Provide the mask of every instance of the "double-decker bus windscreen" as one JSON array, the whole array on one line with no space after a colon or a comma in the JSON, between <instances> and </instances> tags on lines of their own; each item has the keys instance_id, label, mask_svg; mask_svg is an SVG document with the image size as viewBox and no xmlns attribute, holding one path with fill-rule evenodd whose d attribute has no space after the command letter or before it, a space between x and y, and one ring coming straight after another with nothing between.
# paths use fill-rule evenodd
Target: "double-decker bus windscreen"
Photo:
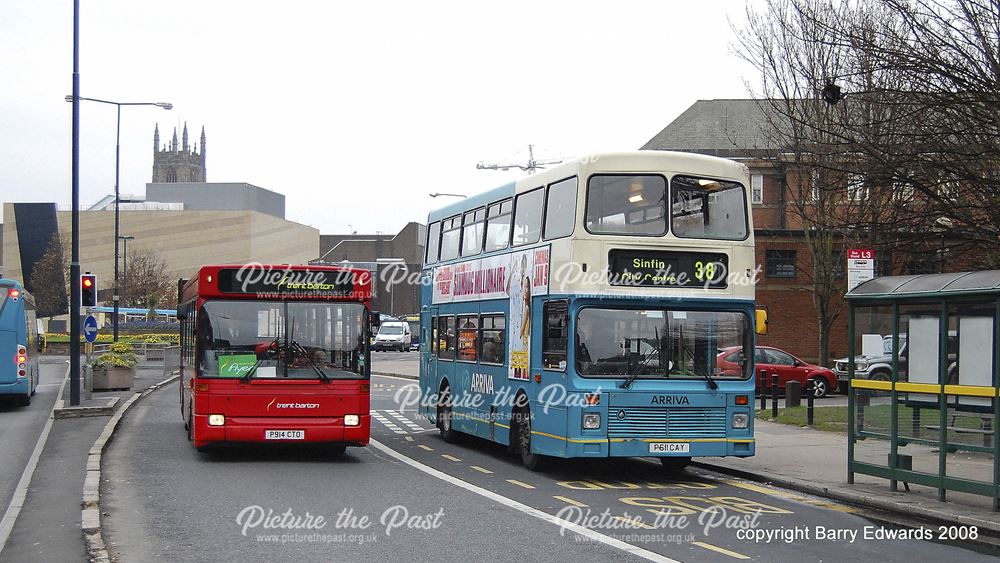
<instances>
[{"instance_id":1,"label":"double-decker bus windscreen","mask_svg":"<svg viewBox=\"0 0 1000 563\"><path fill-rule=\"evenodd\" d=\"M264 301L209 301L204 304L198 316L199 375L203 377L258 379L355 379L365 377L365 325L366 311L363 305L355 303Z\"/></svg>"},{"instance_id":2,"label":"double-decker bus windscreen","mask_svg":"<svg viewBox=\"0 0 1000 563\"><path fill-rule=\"evenodd\" d=\"M749 319L745 314L738 312L711 312L655 309L643 310L595 308L584 308L578 314L576 334L576 367L579 374L586 377L699 378L743 379L750 376L750 362L742 361L742 371L718 369L717 357L725 349L742 346L744 358L748 358L750 346Z\"/></svg>"}]
</instances>

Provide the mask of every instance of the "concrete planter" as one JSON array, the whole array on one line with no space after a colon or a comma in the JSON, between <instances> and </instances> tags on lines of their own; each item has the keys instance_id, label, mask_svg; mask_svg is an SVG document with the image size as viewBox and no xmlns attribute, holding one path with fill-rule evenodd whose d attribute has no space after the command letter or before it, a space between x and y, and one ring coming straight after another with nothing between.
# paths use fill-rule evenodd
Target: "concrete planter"
<instances>
[{"instance_id":1,"label":"concrete planter","mask_svg":"<svg viewBox=\"0 0 1000 563\"><path fill-rule=\"evenodd\" d=\"M95 391L99 390L130 389L133 385L135 377L135 368L115 367L99 366L94 368L93 373L93 388Z\"/></svg>"}]
</instances>

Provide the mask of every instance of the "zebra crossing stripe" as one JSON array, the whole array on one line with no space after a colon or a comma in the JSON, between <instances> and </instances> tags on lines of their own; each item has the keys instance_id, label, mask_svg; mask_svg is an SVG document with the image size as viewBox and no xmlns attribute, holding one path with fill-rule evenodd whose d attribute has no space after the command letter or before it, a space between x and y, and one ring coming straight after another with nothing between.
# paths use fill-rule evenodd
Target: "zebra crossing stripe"
<instances>
[{"instance_id":1,"label":"zebra crossing stripe","mask_svg":"<svg viewBox=\"0 0 1000 563\"><path fill-rule=\"evenodd\" d=\"M387 410L388 414L389 414L394 418L400 421L407 426L412 430L415 430L419 431L424 429L423 428L408 418L400 414L393 410Z\"/></svg>"},{"instance_id":2,"label":"zebra crossing stripe","mask_svg":"<svg viewBox=\"0 0 1000 563\"><path fill-rule=\"evenodd\" d=\"M373 410L372 416L395 433L398 434L407 434L407 432L379 413L374 411Z\"/></svg>"}]
</instances>

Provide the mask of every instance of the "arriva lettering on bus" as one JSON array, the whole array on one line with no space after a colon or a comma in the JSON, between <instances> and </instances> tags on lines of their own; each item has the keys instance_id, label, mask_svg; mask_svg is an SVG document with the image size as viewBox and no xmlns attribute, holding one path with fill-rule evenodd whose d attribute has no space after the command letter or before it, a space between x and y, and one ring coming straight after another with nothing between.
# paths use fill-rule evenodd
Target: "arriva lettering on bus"
<instances>
[{"instance_id":1,"label":"arriva lettering on bus","mask_svg":"<svg viewBox=\"0 0 1000 563\"><path fill-rule=\"evenodd\" d=\"M492 376L482 373L473 373L471 376L470 387L470 391L475 393L490 394L494 394L494 385Z\"/></svg>"},{"instance_id":2,"label":"arriva lettering on bus","mask_svg":"<svg viewBox=\"0 0 1000 563\"><path fill-rule=\"evenodd\" d=\"M651 404L668 405L690 405L689 398L686 396L656 395L651 398Z\"/></svg>"}]
</instances>

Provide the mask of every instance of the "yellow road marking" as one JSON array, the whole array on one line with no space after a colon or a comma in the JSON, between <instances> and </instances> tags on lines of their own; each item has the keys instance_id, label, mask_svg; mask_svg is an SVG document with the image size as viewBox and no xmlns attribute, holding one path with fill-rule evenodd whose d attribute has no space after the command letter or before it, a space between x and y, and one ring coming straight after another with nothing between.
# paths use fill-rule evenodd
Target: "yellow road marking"
<instances>
[{"instance_id":1,"label":"yellow road marking","mask_svg":"<svg viewBox=\"0 0 1000 563\"><path fill-rule=\"evenodd\" d=\"M512 484L528 489L533 489L537 488L532 485L517 480L511 479L506 480L506 481Z\"/></svg>"},{"instance_id":2,"label":"yellow road marking","mask_svg":"<svg viewBox=\"0 0 1000 563\"><path fill-rule=\"evenodd\" d=\"M750 559L750 557L744 555L739 553L735 552L710 544L703 542L697 541L693 541L692 544L707 549L738 559Z\"/></svg>"},{"instance_id":3,"label":"yellow road marking","mask_svg":"<svg viewBox=\"0 0 1000 563\"><path fill-rule=\"evenodd\" d=\"M431 447L422 444L418 445L418 447L426 451L433 451L433 447L432 449Z\"/></svg>"},{"instance_id":4,"label":"yellow road marking","mask_svg":"<svg viewBox=\"0 0 1000 563\"><path fill-rule=\"evenodd\" d=\"M584 508L588 507L588 505L564 496L559 496L557 495L552 497L565 503L579 507Z\"/></svg>"},{"instance_id":5,"label":"yellow road marking","mask_svg":"<svg viewBox=\"0 0 1000 563\"><path fill-rule=\"evenodd\" d=\"M460 462L463 461L459 458L446 454L442 454L442 458L448 459L455 462Z\"/></svg>"},{"instance_id":6,"label":"yellow road marking","mask_svg":"<svg viewBox=\"0 0 1000 563\"><path fill-rule=\"evenodd\" d=\"M794 494L749 483L733 480L723 480L724 483L736 487L788 500L800 502L814 506L849 513L856 513L858 510L851 507L838 504L817 499L813 499Z\"/></svg>"},{"instance_id":7,"label":"yellow road marking","mask_svg":"<svg viewBox=\"0 0 1000 563\"><path fill-rule=\"evenodd\" d=\"M482 467L474 465L472 465L471 468L482 473L488 474L492 474L493 472L492 471Z\"/></svg>"},{"instance_id":8,"label":"yellow road marking","mask_svg":"<svg viewBox=\"0 0 1000 563\"><path fill-rule=\"evenodd\" d=\"M410 436L406 436L405 439L407 441L412 442L414 441L412 437Z\"/></svg>"},{"instance_id":9,"label":"yellow road marking","mask_svg":"<svg viewBox=\"0 0 1000 563\"><path fill-rule=\"evenodd\" d=\"M645 529L655 529L655 527L644 523L636 519L632 519L621 516L615 516L614 518L618 520L626 523L632 526Z\"/></svg>"}]
</instances>

